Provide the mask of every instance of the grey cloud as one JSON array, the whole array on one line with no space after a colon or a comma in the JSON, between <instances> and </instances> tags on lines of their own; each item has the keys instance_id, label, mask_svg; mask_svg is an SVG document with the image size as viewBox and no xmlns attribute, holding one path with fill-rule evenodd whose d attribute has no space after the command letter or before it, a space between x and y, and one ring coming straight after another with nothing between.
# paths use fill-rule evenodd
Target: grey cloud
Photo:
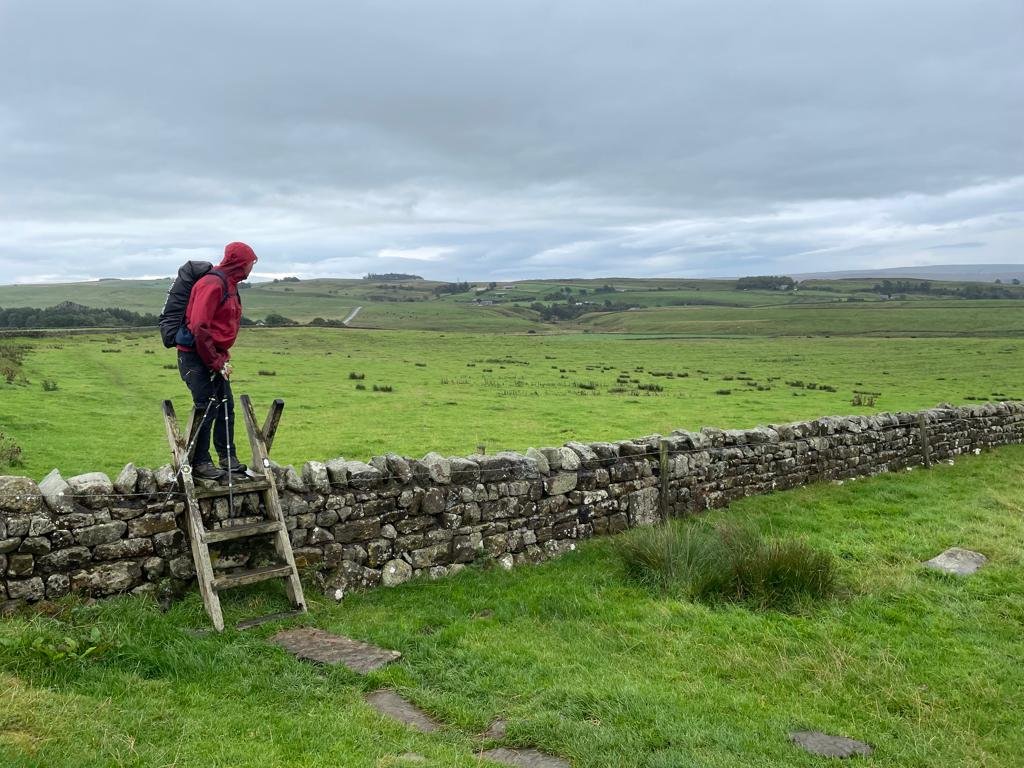
<instances>
[{"instance_id":1,"label":"grey cloud","mask_svg":"<svg viewBox=\"0 0 1024 768\"><path fill-rule=\"evenodd\" d=\"M694 2L394 2L216 3L20 2L0 5L0 281L64 274L169 274L182 254L214 250L227 239L250 239L287 271L348 275L410 261L387 257L388 252L430 247L449 249L422 266L437 277L528 277L537 274L702 274L822 268L823 253L839 267L926 254L970 234L987 243L970 254L980 261L1015 260L1022 240L1021 211L1024 7L1012 0L965 3L904 2L711 4Z\"/></svg>"}]
</instances>

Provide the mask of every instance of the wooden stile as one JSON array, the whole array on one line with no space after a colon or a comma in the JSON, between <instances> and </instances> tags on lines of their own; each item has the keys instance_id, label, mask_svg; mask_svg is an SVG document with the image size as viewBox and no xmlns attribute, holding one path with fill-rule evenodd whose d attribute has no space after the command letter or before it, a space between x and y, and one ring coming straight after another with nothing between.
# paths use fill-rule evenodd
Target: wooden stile
<instances>
[{"instance_id":1,"label":"wooden stile","mask_svg":"<svg viewBox=\"0 0 1024 768\"><path fill-rule=\"evenodd\" d=\"M243 418L253 456L251 468L258 477L254 479L243 475L241 480L232 482L231 488L224 486L196 489L191 464L194 451L189 449L201 424L202 414L199 409L193 408L183 438L171 400L164 400L163 407L165 426L179 485L185 497L188 530L197 580L206 610L216 630L223 631L224 623L218 591L271 579L284 579L288 597L293 607L292 612L265 618L274 620L306 612L304 597L269 458L269 452L279 424L284 404L283 400L274 400L262 429L257 426L249 396L243 394L240 399ZM209 549L211 543L247 538L271 534L279 563L215 576L212 566ZM209 530L203 524L199 500L254 492L260 494L266 514L265 521ZM259 625L265 619L249 619L240 623L240 628Z\"/></svg>"}]
</instances>

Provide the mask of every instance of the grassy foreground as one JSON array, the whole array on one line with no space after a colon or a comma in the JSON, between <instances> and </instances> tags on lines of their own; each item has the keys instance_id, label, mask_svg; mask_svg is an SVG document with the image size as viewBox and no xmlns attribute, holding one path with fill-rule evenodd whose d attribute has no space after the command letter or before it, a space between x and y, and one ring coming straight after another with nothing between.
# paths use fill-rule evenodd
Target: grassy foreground
<instances>
[{"instance_id":1,"label":"grassy foreground","mask_svg":"<svg viewBox=\"0 0 1024 768\"><path fill-rule=\"evenodd\" d=\"M1010 447L948 466L743 500L723 513L782 537L800 537L840 558L846 591L841 597L803 614L755 613L738 606L707 606L666 598L631 584L616 556L614 539L593 541L555 562L509 573L471 569L456 577L349 596L341 606L315 603L304 622L401 650L403 660L366 678L300 662L264 641L278 626L197 638L188 630L206 624L196 594L163 613L149 600L128 597L87 606L64 602L52 617L19 616L0 622L0 763L6 766L294 766L335 768L413 765L397 757L408 750L426 755L430 766L479 766L472 737L497 716L509 719L508 743L536 746L572 759L575 766L667 768L825 764L786 743L789 729L815 728L869 741L877 751L857 764L885 766L975 765L1016 767L1024 750L1024 485L1021 474L1024 447ZM365 690L394 686L450 726L435 735L417 735L380 718L360 701ZM47 663L29 649L38 637L51 644L66 635L83 636L94 626L111 647L93 660ZM954 544L980 550L991 563L971 578L960 579L924 570L918 563ZM230 593L226 602L229 619L278 605L274 592Z\"/></svg>"},{"instance_id":2,"label":"grassy foreground","mask_svg":"<svg viewBox=\"0 0 1024 768\"><path fill-rule=\"evenodd\" d=\"M488 452L581 440L610 440L700 426L745 427L828 415L928 408L940 402L964 403L1024 397L1024 344L1019 339L743 338L705 339L592 334L510 335L299 328L244 330L234 351L236 393L251 393L261 418L272 398L283 397L287 404L273 454L283 464L341 455L361 460L390 451L418 457L431 450L459 456L474 453L482 443ZM182 414L190 401L175 366L175 352L163 349L155 332L4 340L25 348L21 377L9 384L0 379L0 429L23 448L21 467L0 467L0 473L26 474L39 479L56 466L67 476L94 470L115 474L127 462L156 467L169 461L159 403L171 397ZM852 405L856 391L873 393L874 404ZM392 387L391 392L374 392L374 386ZM58 387L44 392L46 379Z\"/></svg>"}]
</instances>

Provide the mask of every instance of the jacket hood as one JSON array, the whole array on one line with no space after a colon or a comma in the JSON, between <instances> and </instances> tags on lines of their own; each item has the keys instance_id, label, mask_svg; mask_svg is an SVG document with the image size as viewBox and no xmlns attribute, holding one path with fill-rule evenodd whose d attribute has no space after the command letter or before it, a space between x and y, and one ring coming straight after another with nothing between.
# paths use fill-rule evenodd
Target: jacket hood
<instances>
[{"instance_id":1,"label":"jacket hood","mask_svg":"<svg viewBox=\"0 0 1024 768\"><path fill-rule=\"evenodd\" d=\"M241 242L233 242L225 246L224 257L221 262L216 268L224 273L232 283L236 283L244 279L250 267L257 259L256 255L250 246Z\"/></svg>"}]
</instances>

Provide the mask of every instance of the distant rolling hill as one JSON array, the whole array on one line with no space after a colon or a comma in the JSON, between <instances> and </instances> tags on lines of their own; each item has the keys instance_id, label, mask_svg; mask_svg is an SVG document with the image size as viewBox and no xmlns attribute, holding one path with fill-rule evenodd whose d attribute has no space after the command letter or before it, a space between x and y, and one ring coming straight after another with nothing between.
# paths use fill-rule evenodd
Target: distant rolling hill
<instances>
[{"instance_id":1,"label":"distant rolling hill","mask_svg":"<svg viewBox=\"0 0 1024 768\"><path fill-rule=\"evenodd\" d=\"M533 333L566 331L760 335L794 332L806 333L952 333L967 330L989 334L1018 333L1015 325L1006 325L1006 308L1024 307L1024 286L1012 286L1013 265L1002 265L1003 285L970 283L962 280L935 281L925 293L909 286L884 296L874 285L885 276L910 278L911 273L886 270L866 276L836 277L848 273L831 273L828 279L805 279L798 287L738 289L736 279L620 278L531 280L495 283L443 283L429 280L345 279L286 279L254 284L241 292L244 316L255 323L279 324L281 318L317 325L340 325L346 318L348 327L408 330ZM114 279L76 283L29 285L0 285L0 329L31 328L24 320L3 323L3 312L22 307L46 308L69 301L93 308L118 308L151 315L161 311L170 278L138 280ZM967 308L971 305L985 316L969 323L951 323L948 307ZM929 305L943 307L937 314L918 313ZM836 311L823 315L813 310L827 307ZM922 273L934 279L935 266ZM978 303L967 299L996 300Z\"/></svg>"},{"instance_id":2,"label":"distant rolling hill","mask_svg":"<svg viewBox=\"0 0 1024 768\"><path fill-rule=\"evenodd\" d=\"M1007 284L1015 278L1024 282L1024 264L971 264L969 265L941 265L910 267L901 267L792 274L793 278L798 280L815 279L833 280L851 278L909 278L965 282L963 281L991 283L998 279Z\"/></svg>"}]
</instances>

